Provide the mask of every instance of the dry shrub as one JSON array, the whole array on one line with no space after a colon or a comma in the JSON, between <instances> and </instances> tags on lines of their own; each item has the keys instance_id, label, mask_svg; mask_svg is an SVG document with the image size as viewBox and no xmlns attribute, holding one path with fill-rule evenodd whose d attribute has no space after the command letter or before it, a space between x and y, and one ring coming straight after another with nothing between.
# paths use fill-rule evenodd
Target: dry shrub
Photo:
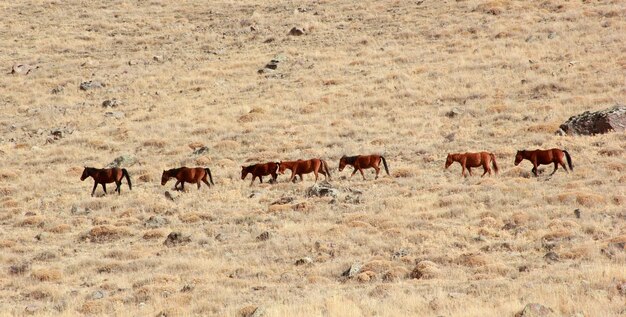
<instances>
[{"instance_id":1,"label":"dry shrub","mask_svg":"<svg viewBox=\"0 0 626 317\"><path fill-rule=\"evenodd\" d=\"M608 242L613 243L626 243L626 234L618 236L609 239Z\"/></svg>"},{"instance_id":2,"label":"dry shrub","mask_svg":"<svg viewBox=\"0 0 626 317\"><path fill-rule=\"evenodd\" d=\"M83 314L89 315L98 314L102 314L105 312L106 306L106 302L105 302L101 300L87 300L82 306L77 309L77 311Z\"/></svg>"},{"instance_id":3,"label":"dry shrub","mask_svg":"<svg viewBox=\"0 0 626 317\"><path fill-rule=\"evenodd\" d=\"M390 269L391 268L393 263L389 261L383 260L372 260L363 265L363 266L360 271L370 271L374 272L378 274L382 273Z\"/></svg>"},{"instance_id":4,"label":"dry shrub","mask_svg":"<svg viewBox=\"0 0 626 317\"><path fill-rule=\"evenodd\" d=\"M7 182L11 180L15 180L18 176L18 174L10 170L0 170L0 180L4 182Z\"/></svg>"},{"instance_id":5,"label":"dry shrub","mask_svg":"<svg viewBox=\"0 0 626 317\"><path fill-rule=\"evenodd\" d=\"M559 228L543 236L542 239L549 241L563 239L565 239L573 237L573 233L568 229L564 228Z\"/></svg>"},{"instance_id":6,"label":"dry shrub","mask_svg":"<svg viewBox=\"0 0 626 317\"><path fill-rule=\"evenodd\" d=\"M501 104L495 104L487 107L486 110L489 113L499 113L508 112L509 108L507 105Z\"/></svg>"},{"instance_id":7,"label":"dry shrub","mask_svg":"<svg viewBox=\"0 0 626 317\"><path fill-rule=\"evenodd\" d=\"M201 220L197 213L195 213L191 212L193 213L189 213L181 214L179 215L179 219L184 223L193 223L198 222Z\"/></svg>"},{"instance_id":8,"label":"dry shrub","mask_svg":"<svg viewBox=\"0 0 626 317\"><path fill-rule=\"evenodd\" d=\"M492 15L499 15L505 10L508 8L509 2L508 0L498 0L494 1L488 1L481 4L476 7L475 11L477 11Z\"/></svg>"},{"instance_id":9,"label":"dry shrub","mask_svg":"<svg viewBox=\"0 0 626 317\"><path fill-rule=\"evenodd\" d=\"M195 159L195 164L198 166L206 166L211 165L212 161L211 157L204 155L206 156L202 156ZM207 179L208 181L208 176Z\"/></svg>"},{"instance_id":10,"label":"dry shrub","mask_svg":"<svg viewBox=\"0 0 626 317\"><path fill-rule=\"evenodd\" d=\"M240 147L240 143L236 141L230 140L223 140L214 144L213 147L214 149L222 151L223 150L227 150L231 151L236 149Z\"/></svg>"},{"instance_id":11,"label":"dry shrub","mask_svg":"<svg viewBox=\"0 0 626 317\"><path fill-rule=\"evenodd\" d=\"M480 220L482 221L479 222L479 226L483 227L487 227L492 228L497 227L498 223L497 220L492 217L486 217Z\"/></svg>"},{"instance_id":12,"label":"dry shrub","mask_svg":"<svg viewBox=\"0 0 626 317\"><path fill-rule=\"evenodd\" d=\"M474 253L470 253L466 254L462 254L460 257L459 256L456 262L458 264L470 267L478 267L486 265L488 262L488 260L486 256L482 254Z\"/></svg>"},{"instance_id":13,"label":"dry shrub","mask_svg":"<svg viewBox=\"0 0 626 317\"><path fill-rule=\"evenodd\" d=\"M39 288L23 293L22 295L27 298L33 300L44 300L51 297L52 293L48 290L46 289Z\"/></svg>"},{"instance_id":14,"label":"dry shrub","mask_svg":"<svg viewBox=\"0 0 626 317\"><path fill-rule=\"evenodd\" d=\"M604 204L605 203L605 199L603 196L594 194L593 194L580 193L576 194L576 202L581 205L587 207L593 207L600 204Z\"/></svg>"},{"instance_id":15,"label":"dry shrub","mask_svg":"<svg viewBox=\"0 0 626 317\"><path fill-rule=\"evenodd\" d=\"M71 226L67 224L60 224L48 229L48 232L59 234L69 232L71 228Z\"/></svg>"},{"instance_id":16,"label":"dry shrub","mask_svg":"<svg viewBox=\"0 0 626 317\"><path fill-rule=\"evenodd\" d=\"M15 246L16 242L12 240L2 239L4 240L0 240L0 248L13 248L11 247Z\"/></svg>"},{"instance_id":17,"label":"dry shrub","mask_svg":"<svg viewBox=\"0 0 626 317\"><path fill-rule=\"evenodd\" d=\"M559 256L563 258L570 259L591 259L595 248L591 245L583 245L581 246L577 246L572 248L572 249L559 252Z\"/></svg>"},{"instance_id":18,"label":"dry shrub","mask_svg":"<svg viewBox=\"0 0 626 317\"><path fill-rule=\"evenodd\" d=\"M437 278L441 273L439 267L435 263L430 261L425 260L419 262L410 273L410 278L415 279L430 279Z\"/></svg>"},{"instance_id":19,"label":"dry shrub","mask_svg":"<svg viewBox=\"0 0 626 317\"><path fill-rule=\"evenodd\" d=\"M608 156L610 157L614 156L619 157L617 156L622 156L624 152L624 150L620 148L613 148L609 149L602 149L598 151L599 154L604 156Z\"/></svg>"},{"instance_id":20,"label":"dry shrub","mask_svg":"<svg viewBox=\"0 0 626 317\"><path fill-rule=\"evenodd\" d=\"M96 226L101 225L105 225L110 223L109 220L103 217L97 217L93 219L92 220L92 225Z\"/></svg>"},{"instance_id":21,"label":"dry shrub","mask_svg":"<svg viewBox=\"0 0 626 317\"><path fill-rule=\"evenodd\" d=\"M91 242L98 243L103 243L112 241L117 240L124 236L128 236L130 234L127 229L115 227L107 225L103 225L101 226L97 226L91 229L83 238Z\"/></svg>"},{"instance_id":22,"label":"dry shrub","mask_svg":"<svg viewBox=\"0 0 626 317\"><path fill-rule=\"evenodd\" d=\"M366 282L373 281L376 276L376 273L372 271L364 271L356 275L356 280L360 282Z\"/></svg>"},{"instance_id":23,"label":"dry shrub","mask_svg":"<svg viewBox=\"0 0 626 317\"><path fill-rule=\"evenodd\" d=\"M386 282L395 282L405 278L409 276L410 271L406 268L401 266L397 266L385 272L382 277L382 280Z\"/></svg>"},{"instance_id":24,"label":"dry shrub","mask_svg":"<svg viewBox=\"0 0 626 317\"><path fill-rule=\"evenodd\" d=\"M352 220L354 221L351 221L346 224L348 227L357 228L373 228L369 223L362 221L356 220Z\"/></svg>"},{"instance_id":25,"label":"dry shrub","mask_svg":"<svg viewBox=\"0 0 626 317\"><path fill-rule=\"evenodd\" d=\"M392 173L392 176L396 178L408 178L417 176L417 173L411 169L409 168L395 168Z\"/></svg>"},{"instance_id":26,"label":"dry shrub","mask_svg":"<svg viewBox=\"0 0 626 317\"><path fill-rule=\"evenodd\" d=\"M41 227L44 223L44 218L40 216L30 216L21 221L18 225L22 227L33 226Z\"/></svg>"},{"instance_id":27,"label":"dry shrub","mask_svg":"<svg viewBox=\"0 0 626 317\"><path fill-rule=\"evenodd\" d=\"M167 144L168 143L164 140L150 139L143 142L143 144L144 147L151 147L162 148L166 146Z\"/></svg>"},{"instance_id":28,"label":"dry shrub","mask_svg":"<svg viewBox=\"0 0 626 317\"><path fill-rule=\"evenodd\" d=\"M39 281L44 282L52 282L61 280L62 274L60 270L52 268L40 268L38 269L33 269L31 273L31 277Z\"/></svg>"},{"instance_id":29,"label":"dry shrub","mask_svg":"<svg viewBox=\"0 0 626 317\"><path fill-rule=\"evenodd\" d=\"M165 236L166 232L164 230L160 229L153 229L145 232L142 238L146 240L159 239Z\"/></svg>"},{"instance_id":30,"label":"dry shrub","mask_svg":"<svg viewBox=\"0 0 626 317\"><path fill-rule=\"evenodd\" d=\"M539 133L551 133L559 129L559 123L547 123L545 124L538 124L532 125L526 128L526 131L530 132Z\"/></svg>"}]
</instances>

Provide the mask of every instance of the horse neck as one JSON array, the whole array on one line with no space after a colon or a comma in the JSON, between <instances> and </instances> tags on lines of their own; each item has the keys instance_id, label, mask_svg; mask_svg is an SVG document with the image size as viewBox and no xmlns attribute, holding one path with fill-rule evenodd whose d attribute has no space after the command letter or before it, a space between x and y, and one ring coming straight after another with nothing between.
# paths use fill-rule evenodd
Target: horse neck
<instances>
[{"instance_id":1,"label":"horse neck","mask_svg":"<svg viewBox=\"0 0 626 317\"><path fill-rule=\"evenodd\" d=\"M354 164L356 160L359 156L351 156L349 157L345 157L345 161L347 164L354 165Z\"/></svg>"},{"instance_id":2,"label":"horse neck","mask_svg":"<svg viewBox=\"0 0 626 317\"><path fill-rule=\"evenodd\" d=\"M455 154L451 154L450 156L452 160L452 161L459 162L462 160L463 154L459 153Z\"/></svg>"}]
</instances>

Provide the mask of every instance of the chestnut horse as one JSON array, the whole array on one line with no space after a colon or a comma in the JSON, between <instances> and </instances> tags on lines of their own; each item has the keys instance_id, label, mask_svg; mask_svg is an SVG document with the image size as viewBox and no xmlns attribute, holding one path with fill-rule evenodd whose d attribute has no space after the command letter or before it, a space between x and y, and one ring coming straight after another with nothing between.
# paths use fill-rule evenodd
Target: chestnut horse
<instances>
[{"instance_id":1,"label":"chestnut horse","mask_svg":"<svg viewBox=\"0 0 626 317\"><path fill-rule=\"evenodd\" d=\"M85 167L81 177L81 181L84 181L86 178L91 177L94 179L94 185L91 194L92 198L98 184L101 184L105 194L107 193L106 188L106 183L115 183L116 187L115 191L117 191L119 196L121 192L121 185L123 177L126 177L127 182L130 190L132 190L132 186L131 182L130 177L126 169L114 168L103 169L99 169L91 167Z\"/></svg>"},{"instance_id":2,"label":"chestnut horse","mask_svg":"<svg viewBox=\"0 0 626 317\"><path fill-rule=\"evenodd\" d=\"M258 177L261 183L263 182L262 179L263 176L271 175L273 180L276 181L277 179L277 172L279 164L278 162L270 162L266 163L262 163L246 166L242 166L241 178L243 181L250 172L253 176L250 186L252 186L256 177Z\"/></svg>"},{"instance_id":3,"label":"chestnut horse","mask_svg":"<svg viewBox=\"0 0 626 317\"><path fill-rule=\"evenodd\" d=\"M302 175L307 174L313 172L315 175L315 183L318 179L318 172L324 175L326 180L330 180L330 172L327 165L326 161L316 158L308 160L286 161L279 162L279 167L278 171L280 174L284 174L285 170L288 169L292 171L292 173L289 181L295 182L296 176L300 176L300 180L302 181Z\"/></svg>"},{"instance_id":4,"label":"chestnut horse","mask_svg":"<svg viewBox=\"0 0 626 317\"><path fill-rule=\"evenodd\" d=\"M376 172L376 178L377 180L380 171L379 167L381 160L383 164L387 175L390 175L386 161L384 157L380 155L367 155L347 156L343 155L339 162L339 171L342 171L346 165L350 165L354 167L354 170L351 175L350 178L358 171L360 172L364 180L366 180L362 169L374 168Z\"/></svg>"},{"instance_id":5,"label":"chestnut horse","mask_svg":"<svg viewBox=\"0 0 626 317\"><path fill-rule=\"evenodd\" d=\"M459 162L462 167L462 176L465 177L466 176L465 172L467 167L470 177L472 174L471 167L478 167L483 166L484 172L481 177L488 173L491 175L491 169L489 165L492 163L495 174L499 173L498 172L498 168L495 156L493 153L485 152L471 153L456 153L448 154L446 159L445 168L446 169L455 162Z\"/></svg>"},{"instance_id":6,"label":"chestnut horse","mask_svg":"<svg viewBox=\"0 0 626 317\"><path fill-rule=\"evenodd\" d=\"M524 150L517 151L516 157L514 162L515 166L519 165L524 159L531 161L533 165L532 173L536 176L538 176L537 169L538 165L548 165L554 162L554 171L549 175L553 175L558 169L559 164L568 172L567 168L564 162L563 157L565 156L570 170L573 171L572 161L570 156L568 152L564 150L554 148L547 150L536 150L532 151Z\"/></svg>"},{"instance_id":7,"label":"chestnut horse","mask_svg":"<svg viewBox=\"0 0 626 317\"><path fill-rule=\"evenodd\" d=\"M183 167L168 170L164 170L162 174L162 178L161 183L162 186L168 182L170 178L176 178L177 181L174 186L174 190L184 190L184 182L192 183L196 183L199 190L201 186L201 182L203 182L209 187L214 184L212 177L211 172L209 168L197 167L193 168ZM207 180L207 176L209 177L210 183ZM176 187L181 184L180 189Z\"/></svg>"}]
</instances>

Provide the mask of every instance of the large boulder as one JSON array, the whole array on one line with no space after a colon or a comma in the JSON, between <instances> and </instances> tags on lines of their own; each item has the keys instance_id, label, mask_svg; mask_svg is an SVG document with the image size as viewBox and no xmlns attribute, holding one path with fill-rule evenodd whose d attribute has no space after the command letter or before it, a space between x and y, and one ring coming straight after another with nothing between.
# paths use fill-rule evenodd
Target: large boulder
<instances>
[{"instance_id":1,"label":"large boulder","mask_svg":"<svg viewBox=\"0 0 626 317\"><path fill-rule=\"evenodd\" d=\"M560 130L556 133L575 135L588 135L601 134L613 131L619 132L626 131L626 105L617 105L611 108L595 112L591 112L587 111L581 114L570 117L567 121L560 126Z\"/></svg>"}]
</instances>

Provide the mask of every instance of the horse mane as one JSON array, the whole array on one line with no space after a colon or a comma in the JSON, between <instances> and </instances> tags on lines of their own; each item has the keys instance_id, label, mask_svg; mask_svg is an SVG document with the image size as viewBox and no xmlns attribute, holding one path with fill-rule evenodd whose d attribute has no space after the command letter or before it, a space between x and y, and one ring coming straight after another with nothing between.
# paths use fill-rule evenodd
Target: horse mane
<instances>
[{"instance_id":1,"label":"horse mane","mask_svg":"<svg viewBox=\"0 0 626 317\"><path fill-rule=\"evenodd\" d=\"M345 156L345 155L341 158L344 159L346 163L350 164L354 164L354 163L358 157L359 156Z\"/></svg>"},{"instance_id":2,"label":"horse mane","mask_svg":"<svg viewBox=\"0 0 626 317\"><path fill-rule=\"evenodd\" d=\"M178 167L180 168L175 168L164 171L168 174L173 173L175 173L181 170L184 167Z\"/></svg>"}]
</instances>

